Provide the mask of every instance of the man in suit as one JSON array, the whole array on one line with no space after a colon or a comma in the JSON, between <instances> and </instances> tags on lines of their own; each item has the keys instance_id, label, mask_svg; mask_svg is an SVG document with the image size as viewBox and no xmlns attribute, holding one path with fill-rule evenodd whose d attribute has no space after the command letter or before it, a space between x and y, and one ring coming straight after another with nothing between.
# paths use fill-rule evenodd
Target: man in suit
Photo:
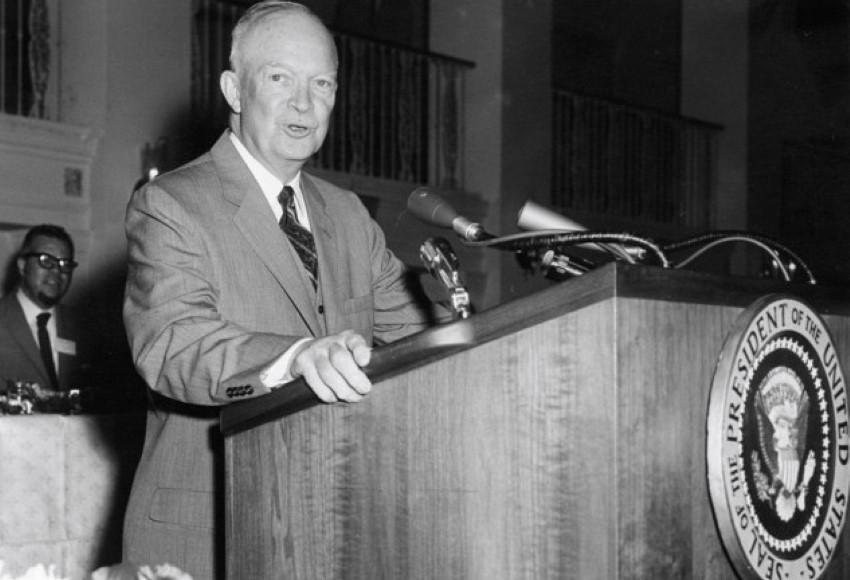
<instances>
[{"instance_id":1,"label":"man in suit","mask_svg":"<svg viewBox=\"0 0 850 580\"><path fill-rule=\"evenodd\" d=\"M234 28L230 70L221 74L221 89L231 109L230 126L207 154L171 173L159 177L134 194L127 211L129 267L124 314L135 365L155 395L148 417L146 440L125 519L125 559L141 563L171 562L200 580L222 571L220 442L217 436L218 406L245 397L263 395L301 375L320 400L356 402L369 392L372 384L360 368L369 363L372 341L388 342L424 328L428 319L404 284L402 263L385 247L384 236L355 195L302 171L302 167L321 146L327 131L337 86L337 55L332 36L315 15L297 3L266 0L252 6Z\"/></svg>"},{"instance_id":2,"label":"man in suit","mask_svg":"<svg viewBox=\"0 0 850 580\"><path fill-rule=\"evenodd\" d=\"M82 358L78 352L80 331L71 310L59 304L70 287L74 269L77 265L74 259L74 244L69 234L60 226L44 224L31 228L27 233L15 261L15 273L19 279L15 289L0 299L0 379L37 383L41 389L56 391L81 386Z\"/></svg>"}]
</instances>

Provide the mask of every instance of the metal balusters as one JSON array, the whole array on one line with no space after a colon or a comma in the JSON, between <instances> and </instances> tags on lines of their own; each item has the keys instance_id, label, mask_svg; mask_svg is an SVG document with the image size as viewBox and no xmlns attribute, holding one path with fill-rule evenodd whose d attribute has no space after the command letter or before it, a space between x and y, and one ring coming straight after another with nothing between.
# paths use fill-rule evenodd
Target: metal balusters
<instances>
[{"instance_id":1,"label":"metal balusters","mask_svg":"<svg viewBox=\"0 0 850 580\"><path fill-rule=\"evenodd\" d=\"M717 126L561 90L554 93L553 187L552 204L557 207L657 223L702 228L709 226L709 209L716 185L715 166Z\"/></svg>"}]
</instances>

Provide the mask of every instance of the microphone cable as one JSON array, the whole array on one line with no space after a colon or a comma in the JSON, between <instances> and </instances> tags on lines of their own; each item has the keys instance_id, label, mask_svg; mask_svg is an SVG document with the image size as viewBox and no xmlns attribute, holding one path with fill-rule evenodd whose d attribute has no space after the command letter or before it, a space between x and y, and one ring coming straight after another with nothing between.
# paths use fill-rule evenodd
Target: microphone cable
<instances>
[{"instance_id":1,"label":"microphone cable","mask_svg":"<svg viewBox=\"0 0 850 580\"><path fill-rule=\"evenodd\" d=\"M794 266L798 265L805 273L809 284L816 284L815 276L809 267L800 257L787 247L768 237L741 231L718 231L704 234L673 243L665 244L662 248L668 252L677 252L697 245L704 244L689 255L675 264L673 268L681 268L690 263L711 249L723 244L735 242L742 242L754 245L766 253L776 264L786 282L791 282L793 276L789 271L780 254L786 254L790 259L790 263Z\"/></svg>"},{"instance_id":2,"label":"microphone cable","mask_svg":"<svg viewBox=\"0 0 850 580\"><path fill-rule=\"evenodd\" d=\"M461 240L464 245L472 247L484 247L491 246L512 251L538 250L542 248L563 247L589 243L605 244L614 243L635 245L647 250L657 258L659 265L665 268L670 268L670 262L661 248L650 240L626 233L570 232L565 232L558 230L541 230L507 235L479 241Z\"/></svg>"},{"instance_id":3,"label":"microphone cable","mask_svg":"<svg viewBox=\"0 0 850 580\"><path fill-rule=\"evenodd\" d=\"M676 242L660 245L648 239L626 233L612 233L592 232L585 230L550 229L536 230L503 236L492 235L479 224L461 215L443 198L426 187L421 187L414 190L408 198L407 209L421 220L436 226L453 229L463 244L469 247L494 247L515 252L531 260L540 254L573 246L592 245L617 259L633 264L642 263L647 252L655 257L660 267L681 269L708 251L720 245L735 242L742 242L754 245L767 254L779 270L786 282L791 282L793 277L789 269L795 270L798 265L805 273L810 284L816 283L813 273L803 260L788 248L767 237L740 231L721 231L711 232ZM531 202L525 202L536 213L546 212L541 216L546 222L559 225L558 220L583 228L580 224L575 223L544 208L539 208ZM696 246L701 246L673 265L666 254L684 250ZM783 259L783 254L788 257L788 265Z\"/></svg>"}]
</instances>

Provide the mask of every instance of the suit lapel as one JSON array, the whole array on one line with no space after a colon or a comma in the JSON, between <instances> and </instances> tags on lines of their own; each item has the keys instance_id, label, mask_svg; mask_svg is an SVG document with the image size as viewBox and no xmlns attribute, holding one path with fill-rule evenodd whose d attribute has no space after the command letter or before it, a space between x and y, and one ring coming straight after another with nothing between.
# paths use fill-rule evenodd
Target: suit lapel
<instances>
[{"instance_id":1,"label":"suit lapel","mask_svg":"<svg viewBox=\"0 0 850 580\"><path fill-rule=\"evenodd\" d=\"M321 329L314 310L312 289L300 270L301 266L294 251L286 241L258 185L231 142L226 132L214 146L211 152L221 178L223 197L236 206L232 222L276 279L306 324L314 333L319 334Z\"/></svg>"},{"instance_id":2,"label":"suit lapel","mask_svg":"<svg viewBox=\"0 0 850 580\"><path fill-rule=\"evenodd\" d=\"M6 309L7 318L10 322L9 327L9 332L13 339L20 345L21 349L30 360L38 372L40 378L39 385L48 385L49 381L45 367L40 355L38 345L27 323L21 306L17 298L13 292L1 301L2 308Z\"/></svg>"}]
</instances>

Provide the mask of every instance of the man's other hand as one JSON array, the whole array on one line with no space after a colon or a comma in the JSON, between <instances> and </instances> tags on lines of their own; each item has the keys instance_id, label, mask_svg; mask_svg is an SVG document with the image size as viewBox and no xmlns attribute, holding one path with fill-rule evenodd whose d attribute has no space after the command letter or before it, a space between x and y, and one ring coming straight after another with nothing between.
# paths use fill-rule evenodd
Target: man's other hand
<instances>
[{"instance_id":1,"label":"man's other hand","mask_svg":"<svg viewBox=\"0 0 850 580\"><path fill-rule=\"evenodd\" d=\"M363 337L351 330L346 330L341 333L309 341L295 354L289 371L294 378L303 376L308 385L323 402L330 403L339 401L356 402L362 399L371 389L371 381L360 368L368 364L371 357L371 350Z\"/></svg>"}]
</instances>

